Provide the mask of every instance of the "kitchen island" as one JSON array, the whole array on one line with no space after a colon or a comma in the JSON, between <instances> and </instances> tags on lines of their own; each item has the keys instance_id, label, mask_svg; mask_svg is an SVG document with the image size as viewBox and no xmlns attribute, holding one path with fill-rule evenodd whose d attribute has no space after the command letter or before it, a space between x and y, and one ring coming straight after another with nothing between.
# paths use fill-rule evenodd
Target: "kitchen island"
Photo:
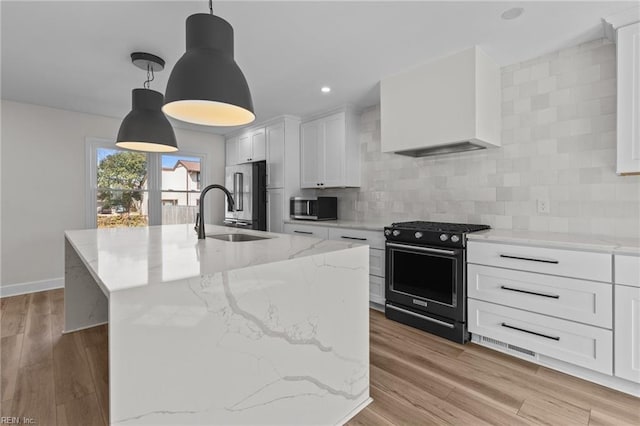
<instances>
[{"instance_id":1,"label":"kitchen island","mask_svg":"<svg viewBox=\"0 0 640 426\"><path fill-rule=\"evenodd\" d=\"M109 322L110 423L127 425L194 424L341 424L369 404L368 267L368 246L349 243L207 225L207 235L241 233L269 238L253 241L230 242L209 238L198 240L192 225L172 225L141 228L66 231L65 238L65 333Z\"/></svg>"}]
</instances>

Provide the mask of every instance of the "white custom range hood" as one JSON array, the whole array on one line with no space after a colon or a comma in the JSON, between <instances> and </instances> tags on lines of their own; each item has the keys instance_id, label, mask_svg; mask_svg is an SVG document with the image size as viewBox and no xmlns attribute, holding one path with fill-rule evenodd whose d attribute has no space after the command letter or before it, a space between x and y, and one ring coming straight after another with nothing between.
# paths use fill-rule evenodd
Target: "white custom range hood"
<instances>
[{"instance_id":1,"label":"white custom range hood","mask_svg":"<svg viewBox=\"0 0 640 426\"><path fill-rule=\"evenodd\" d=\"M499 66L477 46L381 80L381 143L382 151L417 157L501 146L501 78Z\"/></svg>"}]
</instances>

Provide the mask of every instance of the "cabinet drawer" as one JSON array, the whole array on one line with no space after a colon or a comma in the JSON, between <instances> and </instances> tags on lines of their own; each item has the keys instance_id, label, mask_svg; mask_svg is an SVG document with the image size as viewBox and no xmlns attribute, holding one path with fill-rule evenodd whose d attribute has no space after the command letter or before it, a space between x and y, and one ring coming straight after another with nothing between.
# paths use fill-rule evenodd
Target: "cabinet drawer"
<instances>
[{"instance_id":1,"label":"cabinet drawer","mask_svg":"<svg viewBox=\"0 0 640 426\"><path fill-rule=\"evenodd\" d=\"M329 227L329 239L338 240L350 241L369 245L372 248L380 249L384 250L385 246L385 240L383 231L375 231L359 230L344 228L339 228Z\"/></svg>"},{"instance_id":2,"label":"cabinet drawer","mask_svg":"<svg viewBox=\"0 0 640 426\"><path fill-rule=\"evenodd\" d=\"M612 328L612 285L603 283L567 278L468 264L468 296L472 298L571 320L607 328Z\"/></svg>"},{"instance_id":3,"label":"cabinet drawer","mask_svg":"<svg viewBox=\"0 0 640 426\"><path fill-rule=\"evenodd\" d=\"M546 248L470 241L468 244L467 259L469 263L500 267L569 277L582 278L595 281L612 282L612 258L611 254Z\"/></svg>"},{"instance_id":4,"label":"cabinet drawer","mask_svg":"<svg viewBox=\"0 0 640 426\"><path fill-rule=\"evenodd\" d=\"M318 238L325 239L329 239L328 232L328 228L319 226L308 225L288 224L284 224L284 232L288 234Z\"/></svg>"},{"instance_id":5,"label":"cabinet drawer","mask_svg":"<svg viewBox=\"0 0 640 426\"><path fill-rule=\"evenodd\" d=\"M381 305L385 305L385 282L384 278L379 277L375 276L370 276L370 301Z\"/></svg>"},{"instance_id":6,"label":"cabinet drawer","mask_svg":"<svg viewBox=\"0 0 640 426\"><path fill-rule=\"evenodd\" d=\"M380 277L385 277L385 251L373 248L370 248L370 275L374 275Z\"/></svg>"},{"instance_id":7,"label":"cabinet drawer","mask_svg":"<svg viewBox=\"0 0 640 426\"><path fill-rule=\"evenodd\" d=\"M615 284L622 284L636 287L640 287L640 257L628 255L614 255L615 273Z\"/></svg>"},{"instance_id":8,"label":"cabinet drawer","mask_svg":"<svg viewBox=\"0 0 640 426\"><path fill-rule=\"evenodd\" d=\"M537 314L472 299L468 299L469 321L469 331L476 334L492 338L536 352L540 354L610 375L612 374L613 348L612 331Z\"/></svg>"}]
</instances>

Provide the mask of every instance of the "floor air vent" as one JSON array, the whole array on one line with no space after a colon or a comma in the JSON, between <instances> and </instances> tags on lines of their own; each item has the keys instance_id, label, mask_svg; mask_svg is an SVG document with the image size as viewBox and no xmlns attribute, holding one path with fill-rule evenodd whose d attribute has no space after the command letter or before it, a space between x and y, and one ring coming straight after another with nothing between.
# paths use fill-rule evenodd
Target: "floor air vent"
<instances>
[{"instance_id":1,"label":"floor air vent","mask_svg":"<svg viewBox=\"0 0 640 426\"><path fill-rule=\"evenodd\" d=\"M530 357L535 358L536 357L536 353L532 351L513 345L509 344L503 342L489 337L481 336L481 342L490 344L490 345L499 347L505 350L518 352L518 353L526 355Z\"/></svg>"}]
</instances>

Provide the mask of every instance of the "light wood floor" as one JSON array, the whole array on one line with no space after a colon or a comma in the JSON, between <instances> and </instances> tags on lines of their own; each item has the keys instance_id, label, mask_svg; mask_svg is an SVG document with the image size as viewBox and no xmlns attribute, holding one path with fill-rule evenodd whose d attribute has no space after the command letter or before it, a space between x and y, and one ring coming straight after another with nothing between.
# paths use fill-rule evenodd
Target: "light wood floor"
<instances>
[{"instance_id":1,"label":"light wood floor","mask_svg":"<svg viewBox=\"0 0 640 426\"><path fill-rule=\"evenodd\" d=\"M462 346L388 320L379 312L371 311L371 394L375 401L354 418L348 425L416 425L439 424L476 425L488 424L497 425L541 424L554 425L640 425L640 399L630 396L471 344ZM31 416L41 425L64 425L77 426L104 425L108 423L108 343L106 326L65 335L61 334L63 323L63 291L56 290L1 299L0 311L1 345L1 416Z\"/></svg>"}]
</instances>

